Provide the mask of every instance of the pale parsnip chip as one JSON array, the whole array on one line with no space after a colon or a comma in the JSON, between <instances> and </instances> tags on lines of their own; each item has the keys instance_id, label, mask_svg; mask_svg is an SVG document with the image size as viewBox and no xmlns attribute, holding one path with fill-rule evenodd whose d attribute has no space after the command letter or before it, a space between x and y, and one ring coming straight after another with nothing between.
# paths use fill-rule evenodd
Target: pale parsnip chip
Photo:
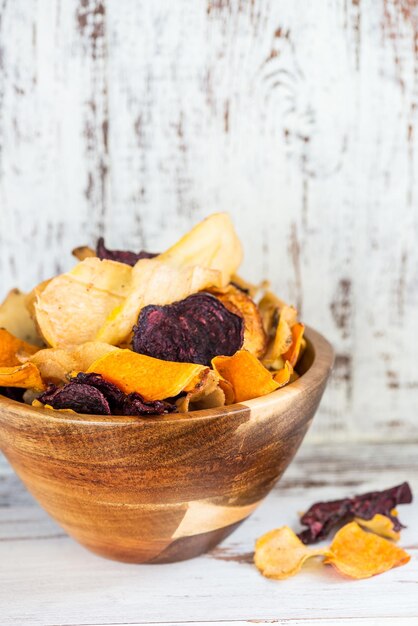
<instances>
[{"instance_id":1,"label":"pale parsnip chip","mask_svg":"<svg viewBox=\"0 0 418 626\"><path fill-rule=\"evenodd\" d=\"M225 403L225 394L219 386L218 383L219 382L218 377L214 371L209 369L202 377L195 389L189 392L184 396L180 398L176 401L177 408L179 412L187 412L191 410L210 408L213 408L217 406L223 406Z\"/></svg>"},{"instance_id":2,"label":"pale parsnip chip","mask_svg":"<svg viewBox=\"0 0 418 626\"><path fill-rule=\"evenodd\" d=\"M0 306L0 328L4 328L16 337L31 344L40 346L43 342L38 333L26 306L26 301L27 295L21 292L17 289L12 289Z\"/></svg>"},{"instance_id":3,"label":"pale parsnip chip","mask_svg":"<svg viewBox=\"0 0 418 626\"><path fill-rule=\"evenodd\" d=\"M241 244L229 215L225 213L215 213L205 219L193 228L165 252L159 255L157 259L178 268L197 265L206 269L218 270L221 274L221 285L226 286L230 281L241 263L243 254Z\"/></svg>"},{"instance_id":4,"label":"pale parsnip chip","mask_svg":"<svg viewBox=\"0 0 418 626\"><path fill-rule=\"evenodd\" d=\"M94 340L97 333L111 312L119 305L123 303L130 287L132 268L125 264L106 260L102 261L97 258L87 258L75 266L70 272L58 276L52 279L38 296L35 305L36 321L43 336L48 344L53 347L65 347L77 345Z\"/></svg>"},{"instance_id":5,"label":"pale parsnip chip","mask_svg":"<svg viewBox=\"0 0 418 626\"><path fill-rule=\"evenodd\" d=\"M74 348L61 349L57 348L52 348L41 350L31 357L29 360L37 366L44 380L52 383L68 382L69 375L74 371L83 372L87 371L91 364L95 361L111 351L118 349L113 346L99 342L88 342Z\"/></svg>"}]
</instances>

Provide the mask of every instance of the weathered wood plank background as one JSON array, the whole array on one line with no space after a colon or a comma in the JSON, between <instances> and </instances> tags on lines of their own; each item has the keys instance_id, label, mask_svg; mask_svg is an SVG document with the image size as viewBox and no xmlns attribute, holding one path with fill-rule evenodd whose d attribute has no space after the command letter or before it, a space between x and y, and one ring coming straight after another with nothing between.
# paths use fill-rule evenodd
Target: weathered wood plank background
<instances>
[{"instance_id":1,"label":"weathered wood plank background","mask_svg":"<svg viewBox=\"0 0 418 626\"><path fill-rule=\"evenodd\" d=\"M28 290L34 283L70 266L70 248L104 234L111 245L158 250L210 211L229 210L247 249L243 272L250 280L269 276L276 290L299 306L305 321L323 331L338 350L334 376L315 426L316 437L350 439L403 439L417 437L418 389L418 215L417 202L418 158L418 10L416 0L325 0L321 2L278 0L155 0L146 3L135 0L2 0L0 8L0 288L2 296L14 284Z\"/></svg>"}]
</instances>

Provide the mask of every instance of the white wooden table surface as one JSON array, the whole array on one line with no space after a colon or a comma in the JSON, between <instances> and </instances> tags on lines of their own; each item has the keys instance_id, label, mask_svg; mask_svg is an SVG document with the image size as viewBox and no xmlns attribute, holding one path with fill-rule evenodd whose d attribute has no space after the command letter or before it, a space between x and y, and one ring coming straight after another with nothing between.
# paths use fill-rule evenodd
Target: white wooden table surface
<instances>
[{"instance_id":1,"label":"white wooden table surface","mask_svg":"<svg viewBox=\"0 0 418 626\"><path fill-rule=\"evenodd\" d=\"M400 507L400 517L409 527L402 532L401 544L413 555L409 564L368 580L352 581L341 578L331 567L324 567L312 560L299 575L286 581L277 582L264 579L250 562L254 540L265 531L285 523L297 528L297 513L318 499L335 498L371 489L389 487L407 479L418 494L418 463L417 446L412 444L344 445L304 446L281 482L251 518L220 546L205 556L178 564L147 566L128 565L104 560L86 551L65 535L29 496L3 458L0 462L0 621L2 626L17 625L110 625L159 623L182 624L220 624L272 623L298 625L418 625L418 507L414 504Z\"/></svg>"}]
</instances>

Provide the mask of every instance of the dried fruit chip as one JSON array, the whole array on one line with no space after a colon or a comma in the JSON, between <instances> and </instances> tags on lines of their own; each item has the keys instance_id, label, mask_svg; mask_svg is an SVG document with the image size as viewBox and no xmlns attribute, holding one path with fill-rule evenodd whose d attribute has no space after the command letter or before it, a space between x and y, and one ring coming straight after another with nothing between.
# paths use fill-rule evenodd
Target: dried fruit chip
<instances>
[{"instance_id":1,"label":"dried fruit chip","mask_svg":"<svg viewBox=\"0 0 418 626\"><path fill-rule=\"evenodd\" d=\"M5 329L0 328L0 366L4 366L9 367L22 364L17 355L19 355L26 358L38 351L39 347L29 344L13 335Z\"/></svg>"},{"instance_id":2,"label":"dried fruit chip","mask_svg":"<svg viewBox=\"0 0 418 626\"><path fill-rule=\"evenodd\" d=\"M230 218L226 213L217 213L210 216L195 226L175 244L159 256L159 260L178 268L197 265L207 269L218 270L221 274L221 285L226 286L230 281L240 264L242 259L242 247Z\"/></svg>"},{"instance_id":3,"label":"dried fruit chip","mask_svg":"<svg viewBox=\"0 0 418 626\"><path fill-rule=\"evenodd\" d=\"M216 296L231 312L242 316L244 320L244 339L243 348L247 350L259 358L262 357L265 352L267 344L267 337L263 325L262 319L257 306L251 297L238 288L231 285L222 293L218 293L214 292Z\"/></svg>"},{"instance_id":4,"label":"dried fruit chip","mask_svg":"<svg viewBox=\"0 0 418 626\"><path fill-rule=\"evenodd\" d=\"M304 330L304 325L300 323L296 323L291 327L292 335L292 343L289 349L283 354L283 358L291 363L292 367L295 367L299 357Z\"/></svg>"},{"instance_id":5,"label":"dried fruit chip","mask_svg":"<svg viewBox=\"0 0 418 626\"><path fill-rule=\"evenodd\" d=\"M165 306L150 305L142 309L135 327L132 345L135 352L165 360L189 363L197 363L209 366L213 357L220 355L232 355L242 346L244 334L244 323L242 317L231 312L213 295L206 293L200 293L191 295L185 299Z\"/></svg>"},{"instance_id":6,"label":"dried fruit chip","mask_svg":"<svg viewBox=\"0 0 418 626\"><path fill-rule=\"evenodd\" d=\"M361 518L355 518L354 521L358 523L362 527L375 533L383 537L397 541L400 539L400 532L394 530L394 525L393 521L386 516L379 513L377 513L369 520L365 520ZM392 515L396 515L396 509L391 512Z\"/></svg>"},{"instance_id":7,"label":"dried fruit chip","mask_svg":"<svg viewBox=\"0 0 418 626\"><path fill-rule=\"evenodd\" d=\"M127 264L127 265L134 266L139 260L144 259L154 258L157 254L144 251L137 253L125 250L111 250L105 247L104 237L98 239L96 250L96 256L102 260L105 259Z\"/></svg>"},{"instance_id":8,"label":"dried fruit chip","mask_svg":"<svg viewBox=\"0 0 418 626\"><path fill-rule=\"evenodd\" d=\"M12 289L0 306L0 328L5 328L12 334L18 338L31 344L41 345L42 341L37 331L34 323L30 315L26 306L26 295L17 289Z\"/></svg>"},{"instance_id":9,"label":"dried fruit chip","mask_svg":"<svg viewBox=\"0 0 418 626\"><path fill-rule=\"evenodd\" d=\"M28 362L21 365L9 367L0 367L0 387L14 387L35 389L40 390L44 389L45 386L43 382L38 369L33 363Z\"/></svg>"},{"instance_id":10,"label":"dried fruit chip","mask_svg":"<svg viewBox=\"0 0 418 626\"><path fill-rule=\"evenodd\" d=\"M92 372L100 374L106 379L118 386L126 393L138 392L146 401L158 400L176 396L183 391L192 391L199 383L202 377L207 370L204 366L196 364L171 362L157 359L144 355L135 353L128 349L118 349L109 353L96 361L88 368L88 372Z\"/></svg>"},{"instance_id":11,"label":"dried fruit chip","mask_svg":"<svg viewBox=\"0 0 418 626\"><path fill-rule=\"evenodd\" d=\"M96 258L87 258L76 266L71 272L55 277L37 296L37 300L35 304L36 320L43 336L49 345L53 347L64 347L77 345L93 339L111 312L124 301L130 285L132 269L128 265L111 261L101 261Z\"/></svg>"},{"instance_id":12,"label":"dried fruit chip","mask_svg":"<svg viewBox=\"0 0 418 626\"><path fill-rule=\"evenodd\" d=\"M110 415L110 409L108 401L103 394L97 389L89 385L80 383L68 383L68 384L58 388L54 385L50 385L46 391L37 398L38 402L57 410L66 409L70 409L78 413L86 414L105 415Z\"/></svg>"},{"instance_id":13,"label":"dried fruit chip","mask_svg":"<svg viewBox=\"0 0 418 626\"><path fill-rule=\"evenodd\" d=\"M276 372L273 376L274 380L278 383L279 387L284 386L289 383L294 372L292 367L289 361L286 361L282 369Z\"/></svg>"},{"instance_id":14,"label":"dried fruit chip","mask_svg":"<svg viewBox=\"0 0 418 626\"><path fill-rule=\"evenodd\" d=\"M271 374L260 362L256 357L246 350L241 350L232 356L217 356L212 361L212 366L222 378L228 381L233 387L236 402L240 402L267 394L277 389L280 385L273 378Z\"/></svg>"},{"instance_id":15,"label":"dried fruit chip","mask_svg":"<svg viewBox=\"0 0 418 626\"><path fill-rule=\"evenodd\" d=\"M402 549L391 542L373 533L366 532L355 522L350 522L337 532L327 553L325 563L330 563L341 573L352 578L359 579L367 578L384 572L388 570L405 564L410 560L410 556Z\"/></svg>"},{"instance_id":16,"label":"dried fruit chip","mask_svg":"<svg viewBox=\"0 0 418 626\"><path fill-rule=\"evenodd\" d=\"M255 548L255 564L261 573L266 577L281 580L292 576L299 572L304 562L311 557L322 556L326 553L326 549L309 549L302 543L294 532L287 526L282 527L268 532L257 540Z\"/></svg>"},{"instance_id":17,"label":"dried fruit chip","mask_svg":"<svg viewBox=\"0 0 418 626\"><path fill-rule=\"evenodd\" d=\"M220 284L221 276L218 271L199 267L176 268L159 261L158 257L154 259L144 259L139 261L132 270L132 281L128 296L120 306L113 310L106 320L96 337L97 340L115 345L119 345L128 338L142 308L148 305L166 305L183 299L191 294Z\"/></svg>"},{"instance_id":18,"label":"dried fruit chip","mask_svg":"<svg viewBox=\"0 0 418 626\"><path fill-rule=\"evenodd\" d=\"M371 520L377 512L385 515L392 521L394 530L399 531L403 526L393 513L393 509L399 504L406 504L412 502L412 493L408 483L406 482L387 490L370 492L350 498L332 501L314 503L301 518L301 523L309 527L298 535L304 543L313 543L326 537L331 530L356 517Z\"/></svg>"}]
</instances>

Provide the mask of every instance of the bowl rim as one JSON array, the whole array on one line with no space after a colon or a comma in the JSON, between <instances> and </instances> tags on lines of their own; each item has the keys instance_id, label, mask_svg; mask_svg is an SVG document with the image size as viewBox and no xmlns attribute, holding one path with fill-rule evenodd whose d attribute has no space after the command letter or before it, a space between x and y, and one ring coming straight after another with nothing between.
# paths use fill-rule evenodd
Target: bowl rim
<instances>
[{"instance_id":1,"label":"bowl rim","mask_svg":"<svg viewBox=\"0 0 418 626\"><path fill-rule=\"evenodd\" d=\"M23 413L27 416L33 413L35 420L42 416L42 420L78 424L116 426L138 424L138 425L149 424L179 423L186 422L190 423L205 419L210 420L229 415L241 413L245 410L266 407L272 404L277 405L288 403L290 398L295 398L306 392L311 392L326 381L332 368L334 360L334 349L324 336L310 327L305 325L305 336L313 351L313 360L308 370L293 382L266 395L242 402L220 407L197 410L190 413L176 413L159 416L111 416L69 413L27 405L15 400L0 396L0 422L2 409L6 409L17 417Z\"/></svg>"}]
</instances>

